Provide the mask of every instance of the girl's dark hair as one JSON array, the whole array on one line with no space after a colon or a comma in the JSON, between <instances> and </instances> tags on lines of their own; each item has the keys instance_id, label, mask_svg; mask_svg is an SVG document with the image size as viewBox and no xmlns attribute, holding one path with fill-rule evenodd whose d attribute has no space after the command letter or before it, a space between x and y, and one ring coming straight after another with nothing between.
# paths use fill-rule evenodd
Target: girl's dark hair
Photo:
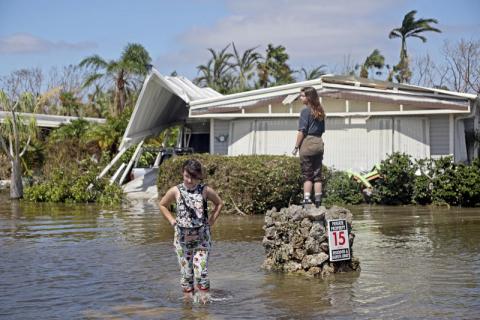
<instances>
[{"instance_id":1,"label":"girl's dark hair","mask_svg":"<svg viewBox=\"0 0 480 320\"><path fill-rule=\"evenodd\" d=\"M203 167L201 163L197 160L193 159L189 159L184 162L182 168L182 175L185 170L192 178L199 179L203 179Z\"/></svg>"},{"instance_id":2,"label":"girl's dark hair","mask_svg":"<svg viewBox=\"0 0 480 320\"><path fill-rule=\"evenodd\" d=\"M321 119L325 118L325 112L323 107L319 100L319 97L317 92L315 88L311 87L304 87L300 90L305 94L305 96L307 99L309 107L311 108L311 112L315 120L316 119Z\"/></svg>"}]
</instances>

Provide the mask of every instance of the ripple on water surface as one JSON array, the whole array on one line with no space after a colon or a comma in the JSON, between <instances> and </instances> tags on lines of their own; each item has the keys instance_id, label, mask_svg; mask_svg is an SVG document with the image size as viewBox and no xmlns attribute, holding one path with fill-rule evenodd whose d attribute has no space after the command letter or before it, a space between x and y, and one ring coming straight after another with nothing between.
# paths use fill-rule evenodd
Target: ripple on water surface
<instances>
[{"instance_id":1,"label":"ripple on water surface","mask_svg":"<svg viewBox=\"0 0 480 320\"><path fill-rule=\"evenodd\" d=\"M261 242L263 217L223 216L212 230L214 242L209 268L212 285L212 303L205 306L183 303L179 285L179 272L172 244L173 231L161 216L154 203L140 202L128 204L121 208L104 209L93 205L73 205L13 204L2 197L0 204L0 317L7 319L125 318L160 319L223 319L227 318L258 319L298 318L369 319L373 318L394 319L416 318L421 319L454 318L475 319L480 309L480 216L479 210L412 207L353 207L355 240L354 254L360 258L362 271L358 273L338 274L327 279L313 279L266 272L260 268L264 258L264 251Z\"/></svg>"}]
</instances>

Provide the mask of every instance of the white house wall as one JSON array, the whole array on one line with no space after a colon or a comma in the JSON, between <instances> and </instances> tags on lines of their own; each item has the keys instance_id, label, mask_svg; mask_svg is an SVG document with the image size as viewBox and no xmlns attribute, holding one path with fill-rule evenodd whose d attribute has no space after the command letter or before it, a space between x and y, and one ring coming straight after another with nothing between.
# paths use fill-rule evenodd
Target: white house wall
<instances>
[{"instance_id":1,"label":"white house wall","mask_svg":"<svg viewBox=\"0 0 480 320\"><path fill-rule=\"evenodd\" d=\"M367 120L363 118L327 118L326 131L324 136L325 148L324 163L328 166L332 166L341 170L351 169L357 171L363 171L370 170L374 165L379 163L394 152L404 152L415 158L424 158L430 156L429 135L429 122L427 117L371 117Z\"/></svg>"},{"instance_id":2,"label":"white house wall","mask_svg":"<svg viewBox=\"0 0 480 320\"><path fill-rule=\"evenodd\" d=\"M351 169L357 171L364 171L369 170L377 163L384 159L387 153L391 153L392 149L392 118L372 118L365 120L354 118L327 118L326 129L324 136L325 149L324 160L325 165L341 170Z\"/></svg>"},{"instance_id":3,"label":"white house wall","mask_svg":"<svg viewBox=\"0 0 480 320\"><path fill-rule=\"evenodd\" d=\"M274 120L256 120L255 142L256 141L255 147L256 154L275 154L279 155L284 154L289 154L293 148L295 142L297 129L298 129L298 120L294 119L276 119Z\"/></svg>"},{"instance_id":4,"label":"white house wall","mask_svg":"<svg viewBox=\"0 0 480 320\"><path fill-rule=\"evenodd\" d=\"M326 123L326 131L324 135L325 149L324 161L325 165L341 170L351 169L357 171L369 170L376 164L385 159L387 155L395 151L405 152L416 158L422 158L430 156L430 136L429 119L425 117L387 117L351 118L329 117ZM298 120L295 118L283 119L247 119L233 120L229 122L228 155L234 156L238 155L259 154L290 155L295 142ZM226 125L224 123L219 125L215 124L215 136L219 135L220 131L224 132ZM215 149L213 153L220 153L220 149Z\"/></svg>"},{"instance_id":5,"label":"white house wall","mask_svg":"<svg viewBox=\"0 0 480 320\"><path fill-rule=\"evenodd\" d=\"M235 120L230 122L230 129L229 140L228 155L246 155L255 154L254 142L255 130L255 120L251 119L247 119L243 120Z\"/></svg>"},{"instance_id":6,"label":"white house wall","mask_svg":"<svg viewBox=\"0 0 480 320\"><path fill-rule=\"evenodd\" d=\"M427 117L395 117L394 120L393 149L398 152L409 154L417 158L425 158L430 157L430 141L429 122Z\"/></svg>"},{"instance_id":7,"label":"white house wall","mask_svg":"<svg viewBox=\"0 0 480 320\"><path fill-rule=\"evenodd\" d=\"M234 120L230 122L230 135L229 155L262 154L268 154L281 155L290 154L292 147L295 142L296 133L298 124L298 119L251 119L247 120Z\"/></svg>"}]
</instances>

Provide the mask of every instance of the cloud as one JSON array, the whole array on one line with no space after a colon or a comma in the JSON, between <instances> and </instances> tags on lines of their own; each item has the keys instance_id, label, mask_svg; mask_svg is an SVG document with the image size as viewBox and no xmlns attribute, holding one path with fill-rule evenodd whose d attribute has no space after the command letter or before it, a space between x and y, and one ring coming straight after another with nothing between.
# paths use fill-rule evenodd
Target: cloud
<instances>
[{"instance_id":1,"label":"cloud","mask_svg":"<svg viewBox=\"0 0 480 320\"><path fill-rule=\"evenodd\" d=\"M8 54L41 53L62 50L76 51L89 49L97 47L97 44L93 42L85 42L71 43L63 41L55 42L50 41L25 33L18 33L0 39L0 54Z\"/></svg>"},{"instance_id":2,"label":"cloud","mask_svg":"<svg viewBox=\"0 0 480 320\"><path fill-rule=\"evenodd\" d=\"M194 27L180 35L177 41L189 50L184 50L186 57L180 51L173 59L184 60L193 59L195 53L200 57L209 56L205 48L212 48L220 50L233 41L240 50L260 46L258 50L263 52L267 44L282 45L286 47L289 54L291 64L297 66L311 66L326 64L332 69L335 64L341 64L347 55L357 62L361 61L377 47L385 55L397 55L398 48L388 38L388 33L391 28L391 22L383 18L384 13L395 5L395 0L378 1L374 0L353 1L347 0L326 1L322 0L267 0L263 1L251 0L236 1L231 0L226 3L231 13L211 26L201 27ZM205 63L205 60L197 60L197 64ZM171 55L169 60L173 62Z\"/></svg>"},{"instance_id":3,"label":"cloud","mask_svg":"<svg viewBox=\"0 0 480 320\"><path fill-rule=\"evenodd\" d=\"M266 46L270 43L285 46L290 57L289 62L290 66L295 69L302 67L311 68L321 65L327 65L327 72L341 73L347 65L351 66L362 62L375 49L379 49L387 64L392 65L398 63L400 48L400 39L388 39L390 30L401 25L403 15L414 7L415 1L411 0L337 0L333 1L319 0L225 0L227 14L212 23L196 25L188 29L176 37L175 44L179 49L157 57L156 64L161 66L161 70L169 70L186 71L189 76L197 74L196 66L207 62L210 57L207 47L218 51L233 42L241 52L249 48L258 47L258 51L264 54ZM464 34L478 34L479 24L475 22L466 22L460 25L454 21L450 25L439 24L442 34L427 34L428 42L424 43L414 38L408 42L409 55L413 58L429 52L437 52L445 39L457 39ZM438 16L433 12L423 11L418 17Z\"/></svg>"}]
</instances>

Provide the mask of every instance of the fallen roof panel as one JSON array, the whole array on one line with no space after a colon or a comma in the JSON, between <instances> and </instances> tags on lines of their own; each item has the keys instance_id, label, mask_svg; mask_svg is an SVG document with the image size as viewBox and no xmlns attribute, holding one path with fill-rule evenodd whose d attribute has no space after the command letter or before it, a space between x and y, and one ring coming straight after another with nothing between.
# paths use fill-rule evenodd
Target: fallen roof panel
<instances>
[{"instance_id":1,"label":"fallen roof panel","mask_svg":"<svg viewBox=\"0 0 480 320\"><path fill-rule=\"evenodd\" d=\"M180 123L185 122L188 117L188 103L194 100L222 96L218 92L197 87L187 79L182 77L164 77L157 71L154 68L145 79L143 86L121 143L120 149L127 148L137 143L150 136L158 134L165 129L173 125Z\"/></svg>"}]
</instances>

